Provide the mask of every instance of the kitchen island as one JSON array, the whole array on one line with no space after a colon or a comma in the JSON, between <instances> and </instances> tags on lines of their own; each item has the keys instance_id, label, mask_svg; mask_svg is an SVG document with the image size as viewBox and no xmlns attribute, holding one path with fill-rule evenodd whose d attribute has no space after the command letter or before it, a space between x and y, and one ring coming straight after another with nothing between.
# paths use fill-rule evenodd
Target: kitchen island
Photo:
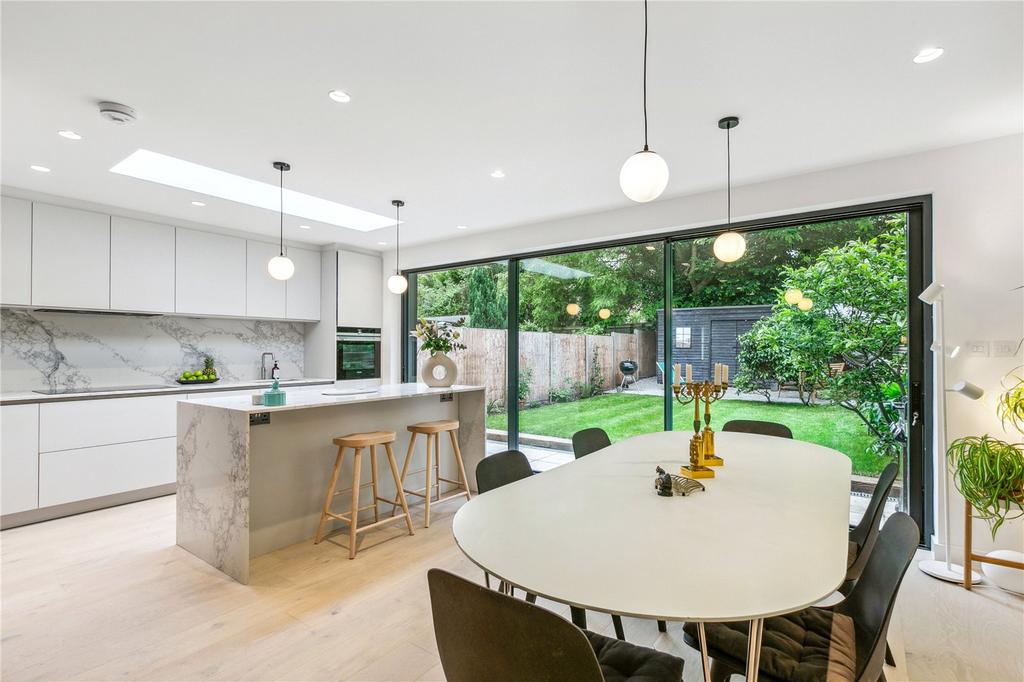
<instances>
[{"instance_id":1,"label":"kitchen island","mask_svg":"<svg viewBox=\"0 0 1024 682\"><path fill-rule=\"evenodd\" d=\"M250 396L191 399L177 403L177 544L241 583L248 583L250 560L291 544L313 541L337 451L331 439L348 433L382 430L396 432L395 454L401 464L411 435L405 427L416 422L457 418L460 423L458 438L471 486L475 488L475 467L484 454L485 428L484 387L455 385L447 388L430 388L421 384L384 385L374 392L326 395L333 387L288 389L286 405L277 407L253 406ZM379 477L381 498L395 498L395 486L385 467ZM442 477L459 479L452 457L442 450ZM351 457L346 457L337 488L347 488L351 477ZM415 489L424 487L424 473L408 476L405 487ZM421 469L426 456L420 441L411 470ZM390 508L384 504L381 512L390 513ZM419 519L413 506L414 524ZM370 481L364 471L363 483Z\"/></svg>"}]
</instances>

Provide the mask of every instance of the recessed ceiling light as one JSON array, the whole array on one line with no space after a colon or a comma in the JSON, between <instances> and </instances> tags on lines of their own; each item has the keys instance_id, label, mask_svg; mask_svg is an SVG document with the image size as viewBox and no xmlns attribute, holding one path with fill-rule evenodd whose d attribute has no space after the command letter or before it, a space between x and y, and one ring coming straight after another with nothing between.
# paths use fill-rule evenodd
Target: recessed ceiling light
<instances>
[{"instance_id":1,"label":"recessed ceiling light","mask_svg":"<svg viewBox=\"0 0 1024 682\"><path fill-rule=\"evenodd\" d=\"M328 92L329 98L335 102L342 103L347 103L351 101L351 96L343 90L335 89Z\"/></svg>"},{"instance_id":2,"label":"recessed ceiling light","mask_svg":"<svg viewBox=\"0 0 1024 682\"><path fill-rule=\"evenodd\" d=\"M309 225L301 224L298 227L301 229L311 229Z\"/></svg>"},{"instance_id":3,"label":"recessed ceiling light","mask_svg":"<svg viewBox=\"0 0 1024 682\"><path fill-rule=\"evenodd\" d=\"M277 213L281 199L278 183L270 184L143 149L139 149L111 168L111 172L174 187L192 192L261 208ZM285 189L283 193L284 213L300 218L361 231L370 231L396 225L394 219L296 191Z\"/></svg>"},{"instance_id":4,"label":"recessed ceiling light","mask_svg":"<svg viewBox=\"0 0 1024 682\"><path fill-rule=\"evenodd\" d=\"M505 173L500 169L496 169L490 173L491 177L500 179L505 177Z\"/></svg>"},{"instance_id":5,"label":"recessed ceiling light","mask_svg":"<svg viewBox=\"0 0 1024 682\"><path fill-rule=\"evenodd\" d=\"M60 136L70 140L81 140L83 137L74 131L70 130L61 130L57 132Z\"/></svg>"},{"instance_id":6,"label":"recessed ceiling light","mask_svg":"<svg viewBox=\"0 0 1024 682\"><path fill-rule=\"evenodd\" d=\"M35 171L42 173L47 173L51 172L51 169L47 167L39 165L31 165L30 168Z\"/></svg>"},{"instance_id":7,"label":"recessed ceiling light","mask_svg":"<svg viewBox=\"0 0 1024 682\"><path fill-rule=\"evenodd\" d=\"M460 230L464 230L468 229L468 226L464 225L458 225L457 224L456 229Z\"/></svg>"},{"instance_id":8,"label":"recessed ceiling light","mask_svg":"<svg viewBox=\"0 0 1024 682\"><path fill-rule=\"evenodd\" d=\"M203 202L199 201L193 201L190 203L194 206L201 207L203 207L207 205Z\"/></svg>"},{"instance_id":9,"label":"recessed ceiling light","mask_svg":"<svg viewBox=\"0 0 1024 682\"><path fill-rule=\"evenodd\" d=\"M944 49L940 47L929 47L921 50L913 59L914 63L920 64L932 61L940 57L944 53Z\"/></svg>"},{"instance_id":10,"label":"recessed ceiling light","mask_svg":"<svg viewBox=\"0 0 1024 682\"><path fill-rule=\"evenodd\" d=\"M378 241L377 244L381 246L386 246L388 242L384 241Z\"/></svg>"}]
</instances>

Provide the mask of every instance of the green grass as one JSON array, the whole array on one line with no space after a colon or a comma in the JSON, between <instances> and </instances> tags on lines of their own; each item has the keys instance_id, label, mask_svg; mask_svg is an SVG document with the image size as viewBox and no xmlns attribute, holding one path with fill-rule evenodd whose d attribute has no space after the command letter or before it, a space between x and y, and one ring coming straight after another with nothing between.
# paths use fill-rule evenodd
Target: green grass
<instances>
[{"instance_id":1,"label":"green grass","mask_svg":"<svg viewBox=\"0 0 1024 682\"><path fill-rule=\"evenodd\" d=\"M856 415L839 407L822 405L808 407L801 404L772 404L751 401L723 400L712 405L712 427L717 430L727 421L733 419L752 419L779 422L790 427L796 439L820 444L844 453L851 458L854 474L877 476L887 462L869 451L873 438ZM613 441L662 429L662 399L657 396L604 394L586 400L546 405L520 411L520 433L570 438L575 431L592 426L599 426L607 431ZM688 432L692 430L692 406L684 407L674 405L674 430ZM488 415L488 428L506 429L505 414Z\"/></svg>"}]
</instances>

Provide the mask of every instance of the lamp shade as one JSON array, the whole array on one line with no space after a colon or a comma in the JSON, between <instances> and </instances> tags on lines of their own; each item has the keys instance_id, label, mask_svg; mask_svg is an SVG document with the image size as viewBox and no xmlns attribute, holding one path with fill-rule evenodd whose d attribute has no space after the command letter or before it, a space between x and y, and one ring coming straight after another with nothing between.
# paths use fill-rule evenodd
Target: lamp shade
<instances>
[{"instance_id":1,"label":"lamp shade","mask_svg":"<svg viewBox=\"0 0 1024 682\"><path fill-rule=\"evenodd\" d=\"M713 246L714 255L722 262L729 263L739 260L745 252L746 248L746 243L744 238L740 233L729 231L719 235L715 240Z\"/></svg>"},{"instance_id":2,"label":"lamp shade","mask_svg":"<svg viewBox=\"0 0 1024 682\"><path fill-rule=\"evenodd\" d=\"M784 299L787 304L794 305L798 304L803 298L803 294L801 290L796 288L792 288L785 290Z\"/></svg>"},{"instance_id":3,"label":"lamp shade","mask_svg":"<svg viewBox=\"0 0 1024 682\"><path fill-rule=\"evenodd\" d=\"M648 150L644 150L631 155L624 163L620 171L620 186L625 195L630 199L639 203L649 202L659 197L667 186L669 178L669 170L665 161L655 152Z\"/></svg>"},{"instance_id":4,"label":"lamp shade","mask_svg":"<svg viewBox=\"0 0 1024 682\"><path fill-rule=\"evenodd\" d=\"M408 287L408 281L402 274L396 274L389 277L387 281L387 287L391 293L398 294L404 293Z\"/></svg>"},{"instance_id":5,"label":"lamp shade","mask_svg":"<svg viewBox=\"0 0 1024 682\"><path fill-rule=\"evenodd\" d=\"M288 280L293 276L295 269L293 261L286 256L280 255L272 257L268 262L267 269L271 277L277 280Z\"/></svg>"}]
</instances>

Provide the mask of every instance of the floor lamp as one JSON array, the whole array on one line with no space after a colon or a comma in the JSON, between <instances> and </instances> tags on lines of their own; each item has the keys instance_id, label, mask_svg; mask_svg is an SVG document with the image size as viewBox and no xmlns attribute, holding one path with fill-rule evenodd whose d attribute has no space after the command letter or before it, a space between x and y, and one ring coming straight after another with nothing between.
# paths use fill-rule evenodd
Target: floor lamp
<instances>
[{"instance_id":1,"label":"floor lamp","mask_svg":"<svg viewBox=\"0 0 1024 682\"><path fill-rule=\"evenodd\" d=\"M936 435L937 447L936 458L937 468L941 473L941 484L939 488L939 498L944 514L943 541L945 552L945 561L925 560L918 563L920 570L933 577L956 583L964 583L964 567L950 561L950 514L948 498L949 473L945 458L947 444L945 371L946 367L946 354L944 344L943 296L945 286L937 282L932 282L918 297L922 302L933 307L933 340L932 350L938 357L935 367L935 384L941 388L936 405ZM961 382L952 389L974 400L978 399L984 394L980 388L967 382ZM980 575L972 571L972 582L980 579Z\"/></svg>"}]
</instances>

